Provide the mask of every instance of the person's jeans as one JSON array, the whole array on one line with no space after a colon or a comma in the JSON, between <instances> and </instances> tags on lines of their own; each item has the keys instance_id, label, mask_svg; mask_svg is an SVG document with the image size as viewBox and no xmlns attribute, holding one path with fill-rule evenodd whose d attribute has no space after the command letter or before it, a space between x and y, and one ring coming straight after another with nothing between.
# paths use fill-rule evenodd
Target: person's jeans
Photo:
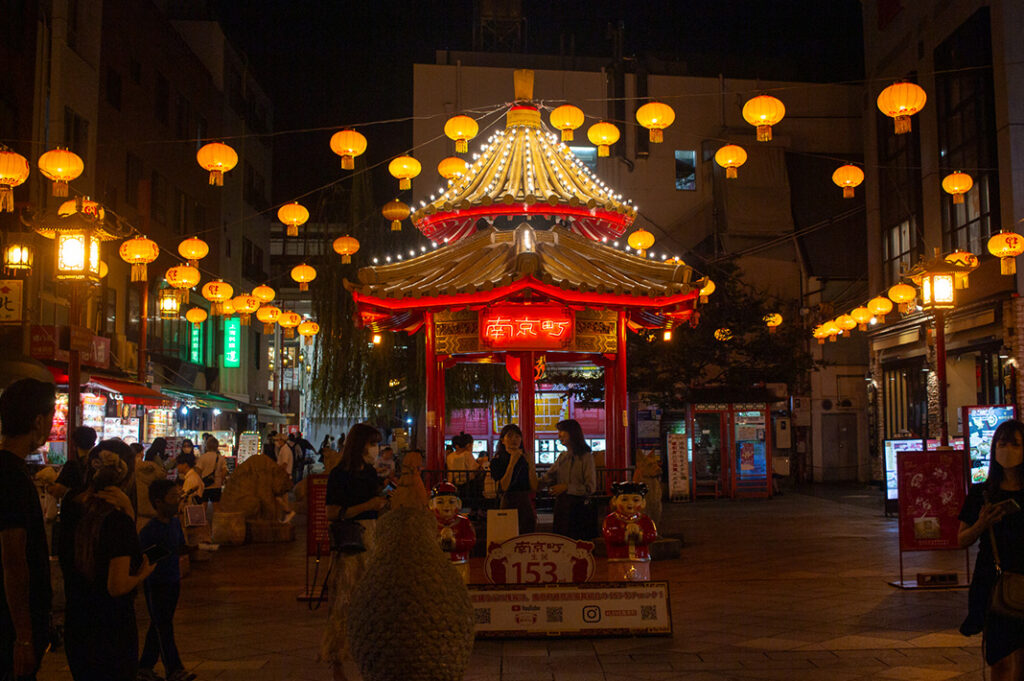
<instances>
[{"instance_id":1,"label":"person's jeans","mask_svg":"<svg viewBox=\"0 0 1024 681\"><path fill-rule=\"evenodd\" d=\"M143 651L139 663L140 668L153 669L158 659L162 659L166 676L183 668L174 638L173 619L180 592L180 583L163 583L151 584L145 581L144 586L145 597L150 616L150 624L147 632Z\"/></svg>"}]
</instances>

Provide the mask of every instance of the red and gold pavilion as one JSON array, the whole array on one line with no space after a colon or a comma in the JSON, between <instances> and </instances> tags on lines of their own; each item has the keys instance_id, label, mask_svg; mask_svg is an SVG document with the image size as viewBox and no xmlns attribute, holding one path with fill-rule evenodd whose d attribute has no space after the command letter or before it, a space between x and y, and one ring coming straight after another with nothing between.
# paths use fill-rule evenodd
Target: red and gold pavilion
<instances>
[{"instance_id":1,"label":"red and gold pavilion","mask_svg":"<svg viewBox=\"0 0 1024 681\"><path fill-rule=\"evenodd\" d=\"M532 71L516 71L516 101L508 108L506 128L491 137L465 175L451 182L447 190L412 215L413 222L426 237L446 245L411 260L359 269L357 282L344 282L359 310L359 323L377 331L426 332L427 466L436 470L444 466L445 369L461 362L504 363L519 382L519 422L526 444L534 441L534 373L531 369L543 355L547 363L593 364L605 368L606 467L623 469L629 464L628 403L626 380L626 329L670 329L684 322L695 323L698 292L704 282L684 262L660 262L607 247L601 240L620 238L633 222L637 211L602 183L543 125L538 107L532 100Z\"/></svg>"}]
</instances>

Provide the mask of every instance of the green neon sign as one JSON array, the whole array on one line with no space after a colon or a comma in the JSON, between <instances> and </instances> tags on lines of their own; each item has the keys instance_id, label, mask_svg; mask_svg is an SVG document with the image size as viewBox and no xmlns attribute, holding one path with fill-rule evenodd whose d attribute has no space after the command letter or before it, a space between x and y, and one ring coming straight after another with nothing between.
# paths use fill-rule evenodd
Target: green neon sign
<instances>
[{"instance_id":1,"label":"green neon sign","mask_svg":"<svg viewBox=\"0 0 1024 681\"><path fill-rule=\"evenodd\" d=\"M224 320L224 347L223 366L227 368L239 367L241 354L241 337L240 320L236 317L232 317Z\"/></svg>"},{"instance_id":2,"label":"green neon sign","mask_svg":"<svg viewBox=\"0 0 1024 681\"><path fill-rule=\"evenodd\" d=\"M197 325L189 324L190 332L190 362L201 365L203 362L203 335L202 324Z\"/></svg>"}]
</instances>

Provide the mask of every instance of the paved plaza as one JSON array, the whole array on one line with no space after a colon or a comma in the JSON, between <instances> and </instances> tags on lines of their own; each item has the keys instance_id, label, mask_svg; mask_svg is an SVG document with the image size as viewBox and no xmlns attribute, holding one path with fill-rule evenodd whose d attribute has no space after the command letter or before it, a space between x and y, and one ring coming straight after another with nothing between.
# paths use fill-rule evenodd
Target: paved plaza
<instances>
[{"instance_id":1,"label":"paved plaza","mask_svg":"<svg viewBox=\"0 0 1024 681\"><path fill-rule=\"evenodd\" d=\"M956 632L966 608L966 590L902 591L887 584L898 576L896 519L884 518L877 489L818 488L802 493L789 492L772 500L716 501L666 505L661 532L685 538L680 559L654 563L653 578L670 580L674 636L650 638L477 641L467 681L573 681L586 679L844 681L885 679L935 681L981 679L980 636L968 639ZM186 665L202 679L274 681L290 679L329 680L329 668L315 661L326 608L314 612L295 599L305 582L304 540L287 545L257 545L222 549L208 562L197 565L185 582L177 619L177 639ZM964 568L963 552L911 554L908 571ZM48 655L39 678L45 681L70 678L61 652ZM147 620L140 597L140 630L144 633Z\"/></svg>"}]
</instances>

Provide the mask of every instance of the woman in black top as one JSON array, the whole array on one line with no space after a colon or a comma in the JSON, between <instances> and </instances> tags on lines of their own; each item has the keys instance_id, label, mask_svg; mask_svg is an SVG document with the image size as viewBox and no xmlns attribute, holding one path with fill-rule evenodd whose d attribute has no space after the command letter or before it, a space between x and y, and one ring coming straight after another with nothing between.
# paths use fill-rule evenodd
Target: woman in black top
<instances>
[{"instance_id":1,"label":"woman in black top","mask_svg":"<svg viewBox=\"0 0 1024 681\"><path fill-rule=\"evenodd\" d=\"M495 457L490 465L490 474L497 484L501 497L500 507L504 509L517 509L518 513L520 535L535 532L537 519L534 498L538 483L538 478L532 453L526 451L523 446L523 437L520 428L514 424L507 424L501 431Z\"/></svg>"},{"instance_id":2,"label":"woman in black top","mask_svg":"<svg viewBox=\"0 0 1024 681\"><path fill-rule=\"evenodd\" d=\"M351 591L365 571L367 558L375 540L375 524L378 514L387 505L387 497L380 495L381 485L373 465L376 460L380 433L370 425L361 423L353 425L346 438L340 461L329 475L326 493L327 520L333 522L340 519L356 520L364 527L363 540L368 551L356 554L332 553L331 583L328 588L329 604L327 627L321 643L321 659L330 662L335 681L345 681L343 663L347 655L346 620Z\"/></svg>"},{"instance_id":3,"label":"woman in black top","mask_svg":"<svg viewBox=\"0 0 1024 681\"><path fill-rule=\"evenodd\" d=\"M997 575L992 543L994 535L1001 568L1010 572L1024 572L1024 514L1019 510L1024 505L1024 424L1017 420L1008 420L999 425L992 438L988 480L972 487L960 513L959 544L965 548L981 539L975 570L969 592L969 613L960 630L967 636L984 631L984 655L994 681L1020 679L1024 668L1024 620L1003 616L989 611L989 603ZM1017 501L1018 507L998 503L1011 499Z\"/></svg>"}]
</instances>

